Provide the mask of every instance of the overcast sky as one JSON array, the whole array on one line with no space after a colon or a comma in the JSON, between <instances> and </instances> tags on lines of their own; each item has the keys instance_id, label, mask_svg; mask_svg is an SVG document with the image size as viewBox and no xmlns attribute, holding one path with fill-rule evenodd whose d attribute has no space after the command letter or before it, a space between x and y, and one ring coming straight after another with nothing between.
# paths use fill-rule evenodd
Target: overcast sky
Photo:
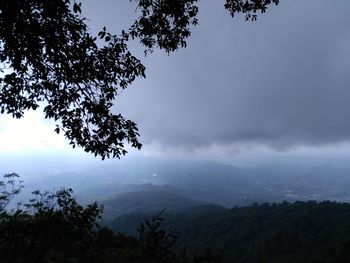
<instances>
[{"instance_id":1,"label":"overcast sky","mask_svg":"<svg viewBox=\"0 0 350 263\"><path fill-rule=\"evenodd\" d=\"M162 52L156 52L146 58L142 57L141 47L134 43L132 49L145 61L147 78L138 80L117 98L115 110L138 123L141 135L141 142L145 145L142 154L194 155L230 155L258 149L268 149L282 153L309 148L314 152L328 150L349 149L350 135L350 15L350 0L281 0L279 6L272 6L266 14L259 15L257 22L245 22L243 17L231 18L223 6L224 1L201 0L199 6L199 25L192 30L192 35L188 41L188 47L168 56ZM64 140L53 133L54 126L52 122L44 122L39 114L31 114L26 120L16 121L4 117L0 117L0 152L5 153L14 149L32 151L72 151ZM90 18L89 25L94 32L106 25L109 31L116 33L130 25L135 15L135 6L127 0L85 0L82 7L84 15ZM23 131L34 122L34 129Z\"/></svg>"}]
</instances>

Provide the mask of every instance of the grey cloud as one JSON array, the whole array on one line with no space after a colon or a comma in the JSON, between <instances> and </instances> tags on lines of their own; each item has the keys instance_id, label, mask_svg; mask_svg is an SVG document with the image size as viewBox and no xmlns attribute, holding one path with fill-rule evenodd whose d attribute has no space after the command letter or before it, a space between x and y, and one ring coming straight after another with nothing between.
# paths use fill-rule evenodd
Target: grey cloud
<instances>
[{"instance_id":1,"label":"grey cloud","mask_svg":"<svg viewBox=\"0 0 350 263\"><path fill-rule=\"evenodd\" d=\"M186 48L168 56L161 52L156 52L146 59L148 79L138 81L120 96L116 102L116 109L137 122L140 128L141 140L145 143L157 143L164 147L176 147L193 149L214 144L257 143L281 149L299 145L316 145L329 144L350 140L350 17L348 13L350 2L346 0L337 1L315 0L283 0L278 7L273 7L265 14L259 16L257 23L245 22L242 17L231 18L223 7L223 2L202 0L200 7L200 25L195 28Z\"/></svg>"}]
</instances>

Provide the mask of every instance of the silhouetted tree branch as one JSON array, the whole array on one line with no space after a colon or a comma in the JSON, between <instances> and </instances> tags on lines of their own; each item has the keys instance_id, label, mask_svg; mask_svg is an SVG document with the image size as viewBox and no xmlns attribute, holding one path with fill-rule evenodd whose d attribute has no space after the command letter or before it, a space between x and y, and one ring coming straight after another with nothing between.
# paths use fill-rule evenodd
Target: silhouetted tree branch
<instances>
[{"instance_id":1,"label":"silhouetted tree branch","mask_svg":"<svg viewBox=\"0 0 350 263\"><path fill-rule=\"evenodd\" d=\"M97 35L104 42L101 46L97 44L97 38L89 33L85 18L81 16L81 4L70 0L1 0L0 5L0 62L2 63L0 83L0 112L11 114L16 118L22 118L26 110L35 110L42 106L45 117L56 121L55 133L62 131L73 147L80 146L86 151L102 157L119 157L127 152L123 144L127 143L140 150L139 134L136 124L119 114L112 113L113 102L119 91L127 88L137 77L145 77L145 67L129 50L127 44L130 39L138 39L145 48L146 54L159 47L169 53L187 45L187 40L191 33L190 28L197 25L198 0L136 0L140 16L129 28L116 35L110 33L104 28ZM225 6L232 16L237 13L245 13L247 19L255 20L257 11L264 12L270 3L278 4L278 0L227 0Z\"/></svg>"},{"instance_id":2,"label":"silhouetted tree branch","mask_svg":"<svg viewBox=\"0 0 350 263\"><path fill-rule=\"evenodd\" d=\"M19 175L15 173L11 173L3 175L3 180L0 181L0 214L4 212L4 210L15 196L20 193L20 192L23 187L22 182L23 181L19 180Z\"/></svg>"}]
</instances>

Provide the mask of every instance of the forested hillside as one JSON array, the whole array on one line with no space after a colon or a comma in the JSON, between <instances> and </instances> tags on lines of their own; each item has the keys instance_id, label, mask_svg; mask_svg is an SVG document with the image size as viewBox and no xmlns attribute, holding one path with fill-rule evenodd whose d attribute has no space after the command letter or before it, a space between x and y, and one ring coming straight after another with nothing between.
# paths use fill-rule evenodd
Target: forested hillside
<instances>
[{"instance_id":1,"label":"forested hillside","mask_svg":"<svg viewBox=\"0 0 350 263\"><path fill-rule=\"evenodd\" d=\"M20 204L17 209L6 209L7 205L20 191L22 187L17 174L7 174L1 182L0 209L0 262L89 262L93 263L108 262L190 263L217 262L350 262L350 204L328 201L318 202L314 201L289 203L260 204L244 207L227 208L215 205L209 205L165 211L159 214L149 213L124 215L111 221L101 221L102 207L95 203L85 206L80 205L74 198L70 189L62 189L56 192L45 192L35 191L29 202Z\"/></svg>"},{"instance_id":2,"label":"forested hillside","mask_svg":"<svg viewBox=\"0 0 350 263\"><path fill-rule=\"evenodd\" d=\"M144 220L137 225L138 237L125 235L100 226L103 207L95 203L85 206L80 205L72 195L72 189L62 189L56 192L45 192L35 191L29 201L18 205L17 209L8 209L8 205L23 187L18 175L13 173L4 175L3 180L0 180L0 262L13 263L111 263L119 262L130 263L187 263L218 262L218 257L202 252L194 256L183 252L177 252L175 246L178 236L164 231L160 228L163 218L159 215L155 215L149 220Z\"/></svg>"},{"instance_id":3,"label":"forested hillside","mask_svg":"<svg viewBox=\"0 0 350 263\"><path fill-rule=\"evenodd\" d=\"M169 231L176 231L180 237L177 244L179 250L185 247L192 253L196 253L206 247L213 252L223 256L224 262L350 262L350 205L346 203L331 202L327 201L318 203L309 201L290 203L254 205L247 207L228 209L216 206L207 206L188 209L176 214L165 213L165 219L164 228ZM134 214L115 219L109 225L113 230L135 234L135 223L150 215L144 214Z\"/></svg>"}]
</instances>

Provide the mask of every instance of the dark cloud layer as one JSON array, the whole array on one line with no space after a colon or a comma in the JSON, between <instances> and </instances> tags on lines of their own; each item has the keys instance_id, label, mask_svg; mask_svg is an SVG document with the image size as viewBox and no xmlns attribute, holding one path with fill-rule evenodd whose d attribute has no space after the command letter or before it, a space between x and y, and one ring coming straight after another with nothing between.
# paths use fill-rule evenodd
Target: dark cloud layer
<instances>
[{"instance_id":1,"label":"dark cloud layer","mask_svg":"<svg viewBox=\"0 0 350 263\"><path fill-rule=\"evenodd\" d=\"M278 7L273 7L265 14L259 16L257 22L245 22L242 17L231 18L223 7L223 1L202 0L200 7L200 25L195 28L186 48L168 56L161 52L156 52L146 59L148 79L138 81L135 85L121 95L116 103L116 108L139 124L142 141L146 143L156 143L164 147L197 148L214 144L219 145L257 143L281 149L297 145L317 145L337 143L350 140L350 18L350 1L346 0L333 1L321 0L283 0ZM113 6L118 9L113 17L105 18L101 9L98 13L94 8L97 2L86 3L88 15L102 24L109 23L110 28L127 20L129 11L135 9L125 6L119 8L119 1L101 1L105 5L99 8L111 10Z\"/></svg>"}]
</instances>

